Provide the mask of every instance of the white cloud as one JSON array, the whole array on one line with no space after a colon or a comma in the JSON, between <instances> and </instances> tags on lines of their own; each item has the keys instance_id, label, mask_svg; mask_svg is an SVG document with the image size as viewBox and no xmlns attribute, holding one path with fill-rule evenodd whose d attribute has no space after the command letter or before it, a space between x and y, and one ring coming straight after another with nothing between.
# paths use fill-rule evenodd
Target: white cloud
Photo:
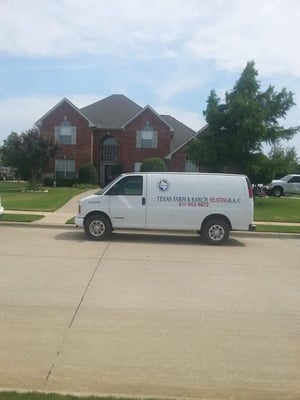
<instances>
[{"instance_id":1,"label":"white cloud","mask_svg":"<svg viewBox=\"0 0 300 400\"><path fill-rule=\"evenodd\" d=\"M254 59L262 73L266 74L281 73L288 73L300 77L300 57L298 53L298 27L300 15L300 4L298 0L267 0L263 1L259 0L230 0L225 2L211 2L217 7L204 24L195 28L185 45L190 55L201 59L209 59L214 61L218 67L227 70L239 70L244 67L247 61Z\"/></svg>"},{"instance_id":2,"label":"white cloud","mask_svg":"<svg viewBox=\"0 0 300 400\"><path fill-rule=\"evenodd\" d=\"M298 28L300 16L300 2L296 0L212 0L208 2L204 0L154 0L150 2L145 0L86 0L80 3L69 0L52 1L46 0L35 2L34 7L28 7L28 2L24 0L1 0L0 5L0 52L4 54L30 56L66 56L84 54L95 54L99 55L110 54L139 57L190 57L190 62L206 59L214 62L220 68L227 70L240 70L248 60L254 59L263 73L267 74L283 72L300 77L300 56L298 50Z\"/></svg>"},{"instance_id":3,"label":"white cloud","mask_svg":"<svg viewBox=\"0 0 300 400\"><path fill-rule=\"evenodd\" d=\"M33 7L28 7L28 2L24 0L3 0L0 4L0 48L2 52L14 55L45 56L55 56L85 53L93 54L139 52L144 53L145 47L151 43L160 43L164 45L172 42L180 36L187 19L191 18L191 7L197 10L197 2L189 0L189 7L182 7L183 3L179 0L167 0L163 2L156 0L149 2L137 0L101 0L87 0L83 2L75 2L71 0L62 0L54 2L50 0L42 0L35 3ZM183 10L178 13L179 8Z\"/></svg>"}]
</instances>

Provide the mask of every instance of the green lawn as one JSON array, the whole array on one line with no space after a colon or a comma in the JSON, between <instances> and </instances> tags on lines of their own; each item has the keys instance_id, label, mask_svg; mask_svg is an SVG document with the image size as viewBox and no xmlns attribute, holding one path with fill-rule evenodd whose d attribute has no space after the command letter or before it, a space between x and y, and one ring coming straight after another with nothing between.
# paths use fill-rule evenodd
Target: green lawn
<instances>
[{"instance_id":1,"label":"green lawn","mask_svg":"<svg viewBox=\"0 0 300 400\"><path fill-rule=\"evenodd\" d=\"M87 190L87 188L42 188L41 191L31 191L27 190L26 183L12 182L0 182L0 196L2 205L4 209L11 210L47 211L54 211L64 205L69 200L76 195L81 193Z\"/></svg>"},{"instance_id":2,"label":"green lawn","mask_svg":"<svg viewBox=\"0 0 300 400\"><path fill-rule=\"evenodd\" d=\"M274 197L264 198L255 198L254 203L254 221L279 222L295 222L300 223L300 199L295 199L287 197L274 198Z\"/></svg>"},{"instance_id":3,"label":"green lawn","mask_svg":"<svg viewBox=\"0 0 300 400\"><path fill-rule=\"evenodd\" d=\"M268 232L287 233L295 233L300 234L300 226L279 225L267 225L259 224L258 222L256 229L257 232Z\"/></svg>"}]
</instances>

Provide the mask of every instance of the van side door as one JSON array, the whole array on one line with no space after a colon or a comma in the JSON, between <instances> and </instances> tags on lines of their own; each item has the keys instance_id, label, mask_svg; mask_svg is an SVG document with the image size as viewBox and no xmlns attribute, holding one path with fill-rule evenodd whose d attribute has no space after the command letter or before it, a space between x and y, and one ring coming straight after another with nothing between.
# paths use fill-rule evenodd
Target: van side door
<instances>
[{"instance_id":1,"label":"van side door","mask_svg":"<svg viewBox=\"0 0 300 400\"><path fill-rule=\"evenodd\" d=\"M145 228L146 224L146 214L145 197L146 185L144 181L146 178L141 175L134 175L130 176L126 176L121 179L113 186L109 190L106 194L109 196L109 210L112 224L114 228Z\"/></svg>"}]
</instances>

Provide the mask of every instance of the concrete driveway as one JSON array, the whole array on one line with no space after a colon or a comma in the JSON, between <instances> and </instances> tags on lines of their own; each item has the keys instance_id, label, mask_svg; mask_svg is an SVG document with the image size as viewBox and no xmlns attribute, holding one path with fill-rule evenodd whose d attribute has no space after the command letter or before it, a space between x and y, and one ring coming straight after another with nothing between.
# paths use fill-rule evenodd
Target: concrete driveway
<instances>
[{"instance_id":1,"label":"concrete driveway","mask_svg":"<svg viewBox=\"0 0 300 400\"><path fill-rule=\"evenodd\" d=\"M232 238L227 246L217 248L204 245L197 236L115 234L110 242L88 242L80 230L71 230L2 226L0 232L0 388L102 394L160 397L210 399L290 399L300 399L300 241L295 239Z\"/></svg>"}]
</instances>

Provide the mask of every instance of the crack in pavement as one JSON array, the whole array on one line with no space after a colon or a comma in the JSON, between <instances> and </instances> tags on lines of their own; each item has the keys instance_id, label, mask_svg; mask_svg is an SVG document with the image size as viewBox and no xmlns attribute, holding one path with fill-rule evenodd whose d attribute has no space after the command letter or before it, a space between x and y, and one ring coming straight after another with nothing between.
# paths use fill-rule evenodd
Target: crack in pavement
<instances>
[{"instance_id":1,"label":"crack in pavement","mask_svg":"<svg viewBox=\"0 0 300 400\"><path fill-rule=\"evenodd\" d=\"M61 343L58 349L56 354L55 359L47 373L45 382L44 387L46 388L56 364L57 360L61 353L68 334L79 312L79 310L85 298L92 281L101 264L104 257L110 245L110 241L106 246L101 257L100 258L93 272L92 273L78 304L72 317L66 331L64 335Z\"/></svg>"}]
</instances>

